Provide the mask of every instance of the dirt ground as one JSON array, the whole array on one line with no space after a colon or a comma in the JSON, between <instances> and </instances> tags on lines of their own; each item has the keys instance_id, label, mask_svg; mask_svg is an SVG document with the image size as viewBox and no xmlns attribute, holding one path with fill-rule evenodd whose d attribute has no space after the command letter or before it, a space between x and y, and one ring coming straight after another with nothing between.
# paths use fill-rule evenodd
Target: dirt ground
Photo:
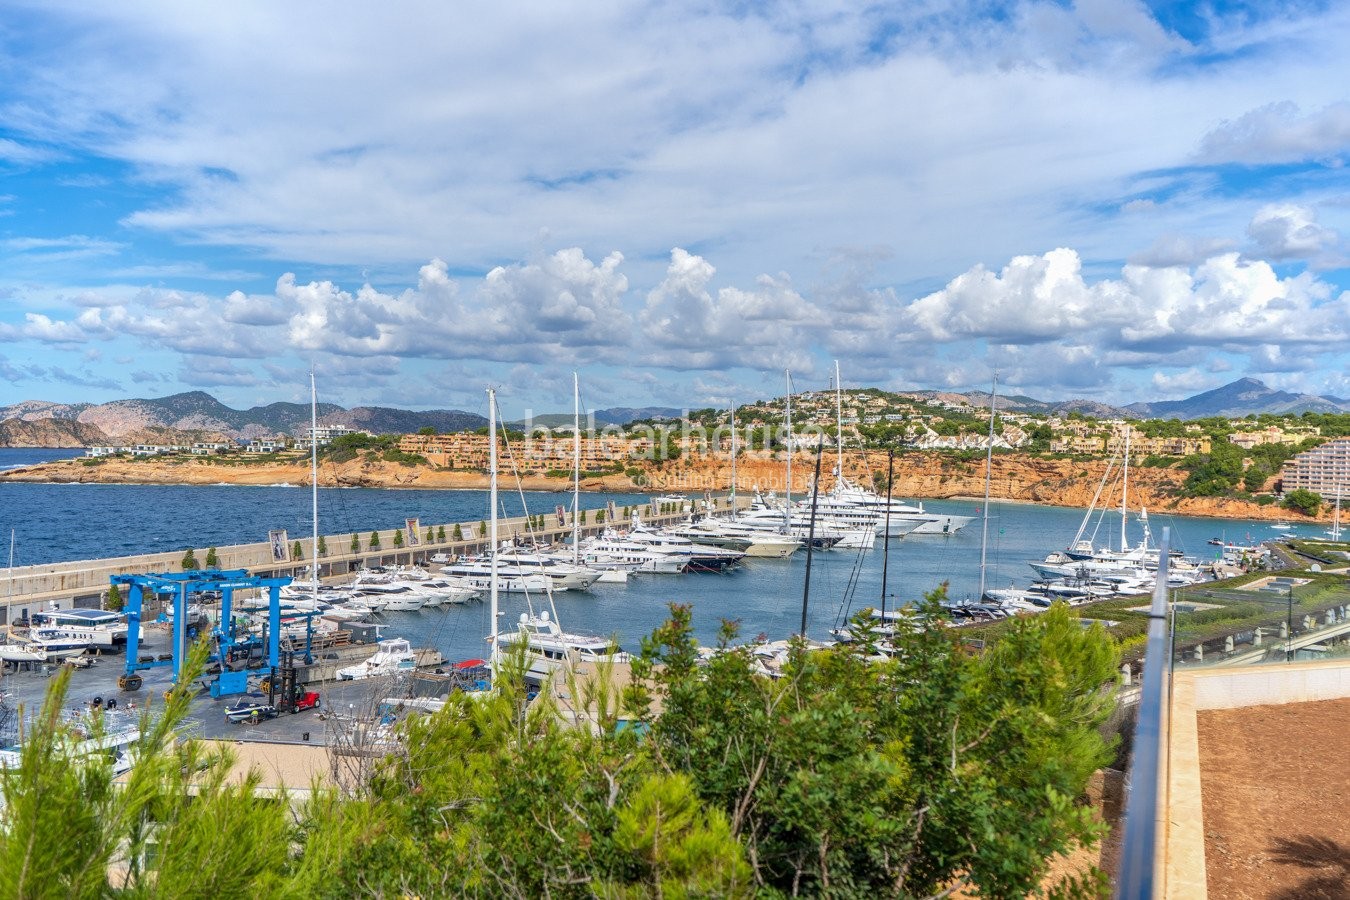
<instances>
[{"instance_id":1,"label":"dirt ground","mask_svg":"<svg viewBox=\"0 0 1350 900\"><path fill-rule=\"evenodd\" d=\"M1233 900L1325 900L1350 898L1350 699L1199 712L1198 717L1208 896Z\"/></svg>"}]
</instances>

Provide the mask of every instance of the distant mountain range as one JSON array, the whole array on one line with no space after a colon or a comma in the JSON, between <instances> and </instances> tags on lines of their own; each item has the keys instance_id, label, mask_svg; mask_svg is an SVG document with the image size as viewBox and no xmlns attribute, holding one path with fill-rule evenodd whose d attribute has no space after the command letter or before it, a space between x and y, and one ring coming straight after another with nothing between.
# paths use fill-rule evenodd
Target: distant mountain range
<instances>
[{"instance_id":1,"label":"distant mountain range","mask_svg":"<svg viewBox=\"0 0 1350 900\"><path fill-rule=\"evenodd\" d=\"M0 446L83 446L104 441L135 442L130 436L150 437L170 431L194 435L193 439L252 438L281 434L302 435L310 424L310 407L304 404L280 402L244 410L231 409L206 392L194 391L156 399L129 399L100 404L61 404L42 401L24 401L0 408ZM1304 412L1350 412L1350 399L1276 391L1254 378L1243 378L1224 386L1179 401L1164 401L1116 407L1082 399L1052 402L1016 395L998 396L999 409L1059 415L1075 412L1094 417L1159 418L1193 419L1214 416L1239 417L1251 414L1296 414ZM429 426L445 433L486 427L488 421L480 415L459 410L412 410L366 406L349 409L326 403L318 406L320 424L341 425L374 433L412 433ZM624 425L637 419L678 419L682 411L671 407L619 408L591 412L597 425ZM900 395L931 401L966 401L976 406L988 406L990 393L974 391L962 394L934 391L911 391ZM571 413L536 416L528 424L550 427L571 425Z\"/></svg>"},{"instance_id":2,"label":"distant mountain range","mask_svg":"<svg viewBox=\"0 0 1350 900\"><path fill-rule=\"evenodd\" d=\"M122 439L127 435L163 427L184 432L208 432L233 438L253 438L281 434L302 435L310 425L311 410L308 404L280 402L244 410L231 409L206 392L194 391L156 399L129 399L100 404L59 404L42 401L26 401L0 408L0 419L34 422L45 419L68 420L98 427L109 439ZM318 404L319 424L341 425L377 433L409 433L429 426L441 431L458 431L486 426L486 417L458 410L437 410L415 411L383 407L357 407L349 410L327 402Z\"/></svg>"},{"instance_id":3,"label":"distant mountain range","mask_svg":"<svg viewBox=\"0 0 1350 900\"><path fill-rule=\"evenodd\" d=\"M1291 393L1270 388L1259 380L1247 377L1182 400L1147 403L1139 402L1117 407L1089 400L1045 401L1018 395L1000 395L997 400L998 409L1022 412L1065 415L1074 412L1097 418L1128 418L1132 419L1173 418L1185 420L1217 416L1235 418L1253 414L1298 414L1305 412L1350 413L1350 400L1334 397ZM966 400L975 406L988 406L990 392L976 391L959 394L929 391L904 392L908 396L940 401Z\"/></svg>"}]
</instances>

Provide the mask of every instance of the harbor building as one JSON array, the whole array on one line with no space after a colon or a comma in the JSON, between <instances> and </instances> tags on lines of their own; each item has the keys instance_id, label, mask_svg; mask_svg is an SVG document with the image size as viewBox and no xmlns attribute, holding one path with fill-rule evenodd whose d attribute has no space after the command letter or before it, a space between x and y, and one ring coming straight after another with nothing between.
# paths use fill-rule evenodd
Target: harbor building
<instances>
[{"instance_id":1,"label":"harbor building","mask_svg":"<svg viewBox=\"0 0 1350 900\"><path fill-rule=\"evenodd\" d=\"M1328 499L1336 497L1339 490L1343 495L1350 496L1350 438L1338 438L1316 448L1296 455L1286 462L1281 472L1281 488L1284 493L1300 489L1314 492Z\"/></svg>"}]
</instances>

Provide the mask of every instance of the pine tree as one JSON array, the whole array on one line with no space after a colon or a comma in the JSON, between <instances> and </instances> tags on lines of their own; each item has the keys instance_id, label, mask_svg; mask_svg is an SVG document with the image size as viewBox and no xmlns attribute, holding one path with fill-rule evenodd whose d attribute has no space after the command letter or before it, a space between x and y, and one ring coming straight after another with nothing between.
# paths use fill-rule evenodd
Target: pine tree
<instances>
[{"instance_id":1,"label":"pine tree","mask_svg":"<svg viewBox=\"0 0 1350 900\"><path fill-rule=\"evenodd\" d=\"M456 523L453 528L452 539L457 542L459 541L463 541L463 533L460 524ZM444 540L444 531L442 526L440 533L442 542Z\"/></svg>"},{"instance_id":2,"label":"pine tree","mask_svg":"<svg viewBox=\"0 0 1350 900\"><path fill-rule=\"evenodd\" d=\"M360 552L359 536L353 533L350 544L350 551L352 554L356 554Z\"/></svg>"},{"instance_id":3,"label":"pine tree","mask_svg":"<svg viewBox=\"0 0 1350 900\"><path fill-rule=\"evenodd\" d=\"M325 535L320 535L317 546L319 556L325 556L328 552Z\"/></svg>"},{"instance_id":4,"label":"pine tree","mask_svg":"<svg viewBox=\"0 0 1350 900\"><path fill-rule=\"evenodd\" d=\"M432 526L428 526L425 534L424 543L428 544L432 543L434 539L433 534L433 530Z\"/></svg>"},{"instance_id":5,"label":"pine tree","mask_svg":"<svg viewBox=\"0 0 1350 900\"><path fill-rule=\"evenodd\" d=\"M586 525L587 521L587 513L585 509L581 509L579 513L579 525Z\"/></svg>"},{"instance_id":6,"label":"pine tree","mask_svg":"<svg viewBox=\"0 0 1350 900\"><path fill-rule=\"evenodd\" d=\"M393 536L393 541L392 541L394 548L401 548L404 543L404 537L401 529L396 529Z\"/></svg>"},{"instance_id":7,"label":"pine tree","mask_svg":"<svg viewBox=\"0 0 1350 900\"><path fill-rule=\"evenodd\" d=\"M124 602L118 585L112 584L108 591L104 603L104 610L120 612L124 606Z\"/></svg>"},{"instance_id":8,"label":"pine tree","mask_svg":"<svg viewBox=\"0 0 1350 900\"><path fill-rule=\"evenodd\" d=\"M205 559L205 568L209 570L219 569L220 563L216 547L209 547Z\"/></svg>"},{"instance_id":9,"label":"pine tree","mask_svg":"<svg viewBox=\"0 0 1350 900\"><path fill-rule=\"evenodd\" d=\"M373 550L381 547L380 539L378 531L372 531L368 544L369 548Z\"/></svg>"},{"instance_id":10,"label":"pine tree","mask_svg":"<svg viewBox=\"0 0 1350 900\"><path fill-rule=\"evenodd\" d=\"M483 538L487 536L487 531L488 531L486 522L480 520L479 529L479 537Z\"/></svg>"},{"instance_id":11,"label":"pine tree","mask_svg":"<svg viewBox=\"0 0 1350 900\"><path fill-rule=\"evenodd\" d=\"M183 571L194 570L199 566L193 549L189 548L186 552L181 561L181 566Z\"/></svg>"},{"instance_id":12,"label":"pine tree","mask_svg":"<svg viewBox=\"0 0 1350 900\"><path fill-rule=\"evenodd\" d=\"M442 543L444 543L446 539L446 534L444 526L442 525L437 527L437 540ZM455 540L461 540L462 536L459 531L459 526L455 525Z\"/></svg>"},{"instance_id":13,"label":"pine tree","mask_svg":"<svg viewBox=\"0 0 1350 900\"><path fill-rule=\"evenodd\" d=\"M291 549L291 560L301 560L303 557L303 550L300 540L295 540Z\"/></svg>"}]
</instances>

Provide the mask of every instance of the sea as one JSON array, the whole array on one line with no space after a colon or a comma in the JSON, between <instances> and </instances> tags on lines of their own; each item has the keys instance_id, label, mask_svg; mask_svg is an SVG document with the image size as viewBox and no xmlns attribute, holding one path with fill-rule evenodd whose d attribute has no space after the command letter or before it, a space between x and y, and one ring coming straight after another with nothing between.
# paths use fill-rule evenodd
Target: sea
<instances>
[{"instance_id":1,"label":"sea","mask_svg":"<svg viewBox=\"0 0 1350 900\"><path fill-rule=\"evenodd\" d=\"M595 584L589 592L558 592L550 607L566 630L613 636L630 651L669 615L670 604L689 604L696 638L712 644L724 619L738 622L742 638L783 639L799 631L805 604L808 636L820 640L860 608L908 603L945 583L951 598L977 597L980 583L983 507L978 500L931 500L924 507L935 512L978 517L954 535L908 536L867 552L833 550L812 555L809 591L804 551L787 560L750 560L729 574L637 575L625 585ZM271 529L284 528L294 535L310 534L311 492L303 486L37 484L0 482L0 536L12 542L15 566L263 541ZM481 521L488 516L487 491L325 488L319 490L319 528L327 535L400 527L408 517L427 524ZM983 559L987 587L1027 586L1033 574L1027 563L1069 543L1084 521L1083 509L993 501ZM383 614L387 636L407 637L417 646L435 646L450 660L482 657L491 628L485 602L423 612ZM1167 527L1171 544L1200 559L1215 556L1208 540L1259 541L1282 536L1268 522L1168 516L1154 512L1149 517L1155 543ZM549 513L572 502L567 492L520 492L503 485L499 491L502 515ZM81 455L79 450L0 449L0 469ZM548 598L502 594L502 628L523 612L550 609ZM585 492L579 500L584 509L646 504L645 494ZM1120 542L1119 509L1096 514L1086 527L1099 544ZM1133 514L1128 525L1128 541L1138 542L1141 527Z\"/></svg>"}]
</instances>

